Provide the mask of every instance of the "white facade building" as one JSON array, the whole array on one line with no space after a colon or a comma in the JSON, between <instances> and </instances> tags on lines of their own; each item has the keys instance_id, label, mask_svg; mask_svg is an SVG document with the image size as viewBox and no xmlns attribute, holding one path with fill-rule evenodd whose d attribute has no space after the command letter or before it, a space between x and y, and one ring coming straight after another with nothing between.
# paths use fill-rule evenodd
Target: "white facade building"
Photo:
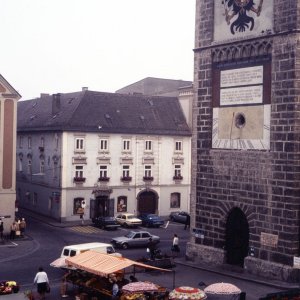
<instances>
[{"instance_id":1,"label":"white facade building","mask_svg":"<svg viewBox=\"0 0 300 300\"><path fill-rule=\"evenodd\" d=\"M174 97L153 97L138 95L125 95L84 91L70 94L43 95L40 99L19 102L18 111L17 174L17 196L20 206L63 221L77 220L82 213L86 219L102 215L113 216L119 212L146 213L154 213L165 216L175 209L189 211L191 162L191 133L178 100Z\"/></svg>"}]
</instances>

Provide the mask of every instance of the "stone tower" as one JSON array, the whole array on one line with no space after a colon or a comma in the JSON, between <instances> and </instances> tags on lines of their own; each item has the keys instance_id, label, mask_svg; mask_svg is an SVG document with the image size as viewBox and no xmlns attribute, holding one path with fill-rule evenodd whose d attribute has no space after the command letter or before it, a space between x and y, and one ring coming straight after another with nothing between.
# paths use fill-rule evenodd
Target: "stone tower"
<instances>
[{"instance_id":1,"label":"stone tower","mask_svg":"<svg viewBox=\"0 0 300 300\"><path fill-rule=\"evenodd\" d=\"M203 262L218 265L225 264L236 265L253 274L291 282L299 280L295 262L299 256L300 218L300 67L300 1L260 0L196 0L195 61L194 76L195 96L193 108L193 136L192 155L196 162L192 168L191 222L192 236L187 248L187 257L196 262Z\"/></svg>"}]
</instances>

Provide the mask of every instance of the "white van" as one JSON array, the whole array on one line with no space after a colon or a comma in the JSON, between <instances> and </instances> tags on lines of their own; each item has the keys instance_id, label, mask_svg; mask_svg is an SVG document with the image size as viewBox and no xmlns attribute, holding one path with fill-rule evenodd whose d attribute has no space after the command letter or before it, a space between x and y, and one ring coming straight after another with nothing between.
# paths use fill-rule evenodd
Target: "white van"
<instances>
[{"instance_id":1,"label":"white van","mask_svg":"<svg viewBox=\"0 0 300 300\"><path fill-rule=\"evenodd\" d=\"M101 253L108 254L112 254L118 256L120 256L120 254L115 252L115 250L111 244L102 243L96 242L92 242L94 243L88 243L80 244L65 246L62 251L61 256L62 257L66 258L68 257L72 257L79 254L89 250L92 250Z\"/></svg>"}]
</instances>

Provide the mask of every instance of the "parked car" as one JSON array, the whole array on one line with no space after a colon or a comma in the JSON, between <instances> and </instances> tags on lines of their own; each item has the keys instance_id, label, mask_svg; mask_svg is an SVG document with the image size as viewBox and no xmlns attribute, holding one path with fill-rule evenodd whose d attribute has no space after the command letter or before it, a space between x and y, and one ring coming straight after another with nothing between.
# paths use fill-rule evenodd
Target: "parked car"
<instances>
[{"instance_id":1,"label":"parked car","mask_svg":"<svg viewBox=\"0 0 300 300\"><path fill-rule=\"evenodd\" d=\"M152 238L152 242L156 244L160 242L160 237L155 235L153 235L146 231L131 231L125 235L126 236L116 237L111 240L111 244L115 247L126 249L130 247L147 247L149 243L149 239Z\"/></svg>"},{"instance_id":2,"label":"parked car","mask_svg":"<svg viewBox=\"0 0 300 300\"><path fill-rule=\"evenodd\" d=\"M187 219L187 216L189 216L189 213L182 211L179 211L175 212L171 212L169 216L169 220L175 222L177 222L185 224Z\"/></svg>"},{"instance_id":3,"label":"parked car","mask_svg":"<svg viewBox=\"0 0 300 300\"><path fill-rule=\"evenodd\" d=\"M92 221L96 227L98 227L102 229L116 229L120 227L120 225L117 221L115 217L95 217L97 218L93 218Z\"/></svg>"},{"instance_id":4,"label":"parked car","mask_svg":"<svg viewBox=\"0 0 300 300\"><path fill-rule=\"evenodd\" d=\"M121 226L128 227L136 227L142 225L142 221L133 214L131 213L123 213L116 216L117 223L118 222Z\"/></svg>"},{"instance_id":5,"label":"parked car","mask_svg":"<svg viewBox=\"0 0 300 300\"><path fill-rule=\"evenodd\" d=\"M158 215L152 214L142 214L138 217L142 220L142 225L148 227L159 227L163 225L164 225L164 220L160 217Z\"/></svg>"}]
</instances>

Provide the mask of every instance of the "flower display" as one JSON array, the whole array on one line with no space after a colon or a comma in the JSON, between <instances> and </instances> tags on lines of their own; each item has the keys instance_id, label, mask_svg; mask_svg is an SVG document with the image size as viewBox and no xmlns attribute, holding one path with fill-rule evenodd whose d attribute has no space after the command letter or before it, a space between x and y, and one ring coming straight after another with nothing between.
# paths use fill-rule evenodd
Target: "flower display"
<instances>
[{"instance_id":1,"label":"flower display","mask_svg":"<svg viewBox=\"0 0 300 300\"><path fill-rule=\"evenodd\" d=\"M210 294L222 294L226 295L233 294L240 294L241 292L241 290L237 287L234 285L229 283L225 283L221 282L222 283L215 283L208 286L204 289L205 293Z\"/></svg>"},{"instance_id":2,"label":"flower display","mask_svg":"<svg viewBox=\"0 0 300 300\"><path fill-rule=\"evenodd\" d=\"M205 293L205 292L200 289L186 286L184 286L176 288L170 292L169 297L170 300L199 300L206 299L207 297Z\"/></svg>"}]
</instances>

